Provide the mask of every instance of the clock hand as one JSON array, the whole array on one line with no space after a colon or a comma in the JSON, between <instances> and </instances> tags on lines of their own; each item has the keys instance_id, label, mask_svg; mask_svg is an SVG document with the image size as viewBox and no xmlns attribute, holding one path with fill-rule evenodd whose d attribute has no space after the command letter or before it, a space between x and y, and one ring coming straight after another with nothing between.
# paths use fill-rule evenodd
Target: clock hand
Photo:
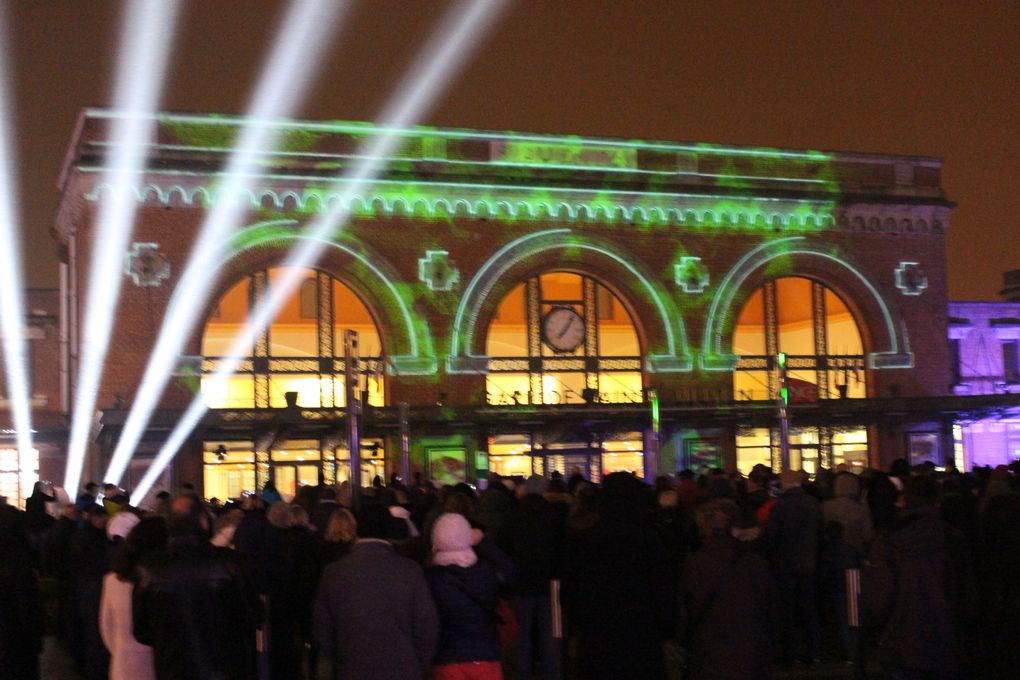
<instances>
[{"instance_id":1,"label":"clock hand","mask_svg":"<svg viewBox=\"0 0 1020 680\"><path fill-rule=\"evenodd\" d=\"M557 336L557 339L562 339L573 324L575 319L572 316L568 321L567 325L563 329Z\"/></svg>"}]
</instances>

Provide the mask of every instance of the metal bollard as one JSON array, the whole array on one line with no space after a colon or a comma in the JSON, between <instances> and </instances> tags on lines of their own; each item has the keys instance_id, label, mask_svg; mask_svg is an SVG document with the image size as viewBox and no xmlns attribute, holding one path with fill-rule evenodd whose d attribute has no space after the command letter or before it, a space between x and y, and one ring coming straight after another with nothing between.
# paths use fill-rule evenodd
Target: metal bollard
<instances>
[{"instance_id":1,"label":"metal bollard","mask_svg":"<svg viewBox=\"0 0 1020 680\"><path fill-rule=\"evenodd\" d=\"M845 570L847 606L847 622L855 635L856 657L855 661L856 669L855 677L866 678L864 636L862 631L861 592L861 570L857 568L851 568Z\"/></svg>"}]
</instances>

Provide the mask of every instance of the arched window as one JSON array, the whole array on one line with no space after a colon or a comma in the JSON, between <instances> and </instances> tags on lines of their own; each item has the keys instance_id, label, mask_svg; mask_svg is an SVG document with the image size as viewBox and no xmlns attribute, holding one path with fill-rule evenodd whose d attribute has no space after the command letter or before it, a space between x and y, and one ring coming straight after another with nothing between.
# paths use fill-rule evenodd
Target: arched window
<instances>
[{"instance_id":1,"label":"arched window","mask_svg":"<svg viewBox=\"0 0 1020 680\"><path fill-rule=\"evenodd\" d=\"M486 353L491 357L487 379L488 403L493 404L550 404L596 402L642 402L642 354L634 324L627 310L613 293L590 277L568 272L553 272L532 277L512 290L501 302L488 331Z\"/></svg>"},{"instance_id":2,"label":"arched window","mask_svg":"<svg viewBox=\"0 0 1020 680\"><path fill-rule=\"evenodd\" d=\"M343 337L346 329L357 331L359 341L359 391L368 390L368 404L384 404L380 337L371 314L358 297L345 284L323 272L306 269L304 282L271 323L257 338L240 368L223 389L213 392L214 384L207 379L202 382L203 393L209 408L286 407L286 392L296 392L298 406L309 408L344 407ZM284 267L254 272L234 285L219 301L217 314L207 322L202 341L203 373L213 373L238 332L247 323L250 312L285 273Z\"/></svg>"},{"instance_id":3,"label":"arched window","mask_svg":"<svg viewBox=\"0 0 1020 680\"><path fill-rule=\"evenodd\" d=\"M786 355L786 377L791 403L808 402L820 399L861 398L866 397L865 358L861 332L851 312L839 295L818 281L800 277L785 277L769 281L751 295L738 316L733 337L733 352L740 357L733 375L735 400L773 400L779 398L782 376L777 357L781 351ZM820 464L826 467L843 462L853 466L864 466L867 461L867 437L863 427L841 430L829 427L794 428L790 436L791 466L814 472ZM737 439L738 467L745 473L758 462L778 466L778 435L765 427L742 432Z\"/></svg>"},{"instance_id":4,"label":"arched window","mask_svg":"<svg viewBox=\"0 0 1020 680\"><path fill-rule=\"evenodd\" d=\"M209 408L285 408L287 392L297 393L297 406L305 408L341 408L345 406L344 331L357 331L359 340L358 391L367 395L369 405L384 405L382 347L374 320L362 301L344 284L323 271L305 270L302 284L270 324L259 334L237 373L220 389L210 380L202 379L202 391ZM293 495L300 486L319 484L320 475L329 483L350 479L350 457L344 441L290 439L281 441L237 440L212 440L204 441L205 497L230 498L261 488L270 478L286 499ZM284 267L253 272L228 290L205 326L202 344L204 374L214 373L237 333L248 323L250 313L285 273ZM361 479L364 485L384 470L383 440L362 439Z\"/></svg>"}]
</instances>

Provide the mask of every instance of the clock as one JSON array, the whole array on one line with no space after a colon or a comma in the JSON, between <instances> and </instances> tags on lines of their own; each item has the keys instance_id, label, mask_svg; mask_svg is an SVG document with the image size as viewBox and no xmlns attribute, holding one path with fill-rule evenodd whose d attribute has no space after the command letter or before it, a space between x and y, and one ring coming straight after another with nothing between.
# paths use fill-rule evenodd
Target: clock
<instances>
[{"instance_id":1,"label":"clock","mask_svg":"<svg viewBox=\"0 0 1020 680\"><path fill-rule=\"evenodd\" d=\"M545 343L556 352L564 353L573 352L583 344L585 337L585 325L584 318L573 309L568 307L558 306L552 308L545 316L542 321L542 335Z\"/></svg>"}]
</instances>

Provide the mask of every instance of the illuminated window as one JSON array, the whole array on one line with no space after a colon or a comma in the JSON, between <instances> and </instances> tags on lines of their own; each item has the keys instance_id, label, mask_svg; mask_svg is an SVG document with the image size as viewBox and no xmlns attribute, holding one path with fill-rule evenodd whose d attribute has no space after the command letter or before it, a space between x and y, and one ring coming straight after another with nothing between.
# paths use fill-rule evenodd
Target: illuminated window
<instances>
[{"instance_id":1,"label":"illuminated window","mask_svg":"<svg viewBox=\"0 0 1020 680\"><path fill-rule=\"evenodd\" d=\"M300 292L300 315L302 319L316 319L318 312L318 287L316 279L307 279L301 283Z\"/></svg>"},{"instance_id":2,"label":"illuminated window","mask_svg":"<svg viewBox=\"0 0 1020 680\"><path fill-rule=\"evenodd\" d=\"M789 440L790 469L801 470L813 475L822 467L830 469L844 463L849 471L859 473L868 467L868 440L866 428L860 427L839 428L823 426L819 427L791 427ZM747 475L756 464L763 464L778 472L781 466L781 432L779 428L744 428L739 430L736 439L737 469Z\"/></svg>"},{"instance_id":3,"label":"illuminated window","mask_svg":"<svg viewBox=\"0 0 1020 680\"><path fill-rule=\"evenodd\" d=\"M374 320L366 307L350 288L326 273L307 270L301 287L288 301L266 329L260 333L237 373L222 384L203 378L202 390L209 408L285 407L287 392L296 392L298 406L309 408L344 407L343 337L346 330L357 331L359 341L359 390L368 392L368 404L384 404L381 342ZM201 352L205 358L203 372L213 373L236 335L247 323L250 310L268 295L273 285L278 285L285 272L284 267L254 272L233 286L218 302L219 316L206 321Z\"/></svg>"},{"instance_id":4,"label":"illuminated window","mask_svg":"<svg viewBox=\"0 0 1020 680\"><path fill-rule=\"evenodd\" d=\"M16 507L24 508L25 501L32 493L34 485L38 481L39 459L38 450L32 449L26 456L19 456L18 448L0 448L0 496L6 497L9 504Z\"/></svg>"},{"instance_id":5,"label":"illuminated window","mask_svg":"<svg viewBox=\"0 0 1020 680\"><path fill-rule=\"evenodd\" d=\"M787 380L791 402L821 399L862 398L866 396L864 347L860 330L849 308L836 293L817 281L800 277L786 277L769 281L751 295L738 316L733 337L733 352L740 357L733 375L735 400L772 400L778 397L781 384L781 374L776 357L781 352L786 354ZM795 427L789 432L790 467L813 474L820 468L846 464L851 471L861 471L868 464L868 442L865 428ZM779 470L780 442L778 429L758 428L737 436L737 467L745 474L759 462Z\"/></svg>"},{"instance_id":6,"label":"illuminated window","mask_svg":"<svg viewBox=\"0 0 1020 680\"><path fill-rule=\"evenodd\" d=\"M487 379L488 402L492 404L550 404L595 402L614 403L643 401L641 351L635 326L627 310L613 293L590 277L564 272L552 272L533 277L511 290L501 302L488 331L486 353L491 357Z\"/></svg>"},{"instance_id":7,"label":"illuminated window","mask_svg":"<svg viewBox=\"0 0 1020 680\"><path fill-rule=\"evenodd\" d=\"M1004 371L1004 377L1007 383L1015 383L1020 382L1020 357L1018 357L1018 340L1008 340L1002 342L1002 352Z\"/></svg>"},{"instance_id":8,"label":"illuminated window","mask_svg":"<svg viewBox=\"0 0 1020 680\"><path fill-rule=\"evenodd\" d=\"M206 441L204 445L203 461L204 465L204 494L207 499L217 498L222 501L239 498L243 493L253 493L256 487L255 456L252 442Z\"/></svg>"},{"instance_id":9,"label":"illuminated window","mask_svg":"<svg viewBox=\"0 0 1020 680\"><path fill-rule=\"evenodd\" d=\"M951 385L957 385L961 383L961 341L958 339L950 339Z\"/></svg>"},{"instance_id":10,"label":"illuminated window","mask_svg":"<svg viewBox=\"0 0 1020 680\"><path fill-rule=\"evenodd\" d=\"M741 311L733 334L733 352L740 357L734 375L734 397L738 400L764 400L777 398L780 386L780 374L775 358L780 351L787 355L787 376L793 390L804 400L842 398L862 398L866 396L864 351L861 334L856 321L846 305L836 293L816 281L798 277L788 277L770 281L753 293Z\"/></svg>"}]
</instances>

